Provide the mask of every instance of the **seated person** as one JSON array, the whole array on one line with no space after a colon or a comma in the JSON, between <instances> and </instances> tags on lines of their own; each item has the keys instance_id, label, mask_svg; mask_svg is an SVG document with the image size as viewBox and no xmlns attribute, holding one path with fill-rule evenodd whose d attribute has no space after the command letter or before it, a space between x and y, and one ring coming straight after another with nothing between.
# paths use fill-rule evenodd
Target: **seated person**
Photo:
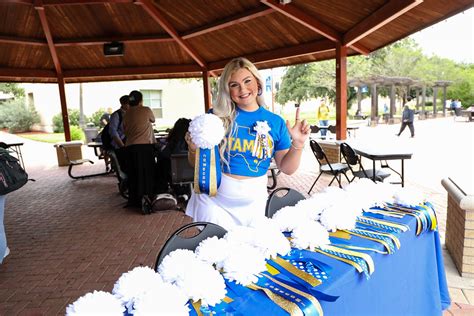
<instances>
[{"instance_id":1,"label":"seated person","mask_svg":"<svg viewBox=\"0 0 474 316\"><path fill-rule=\"evenodd\" d=\"M171 185L171 154L188 153L188 147L185 138L186 132L188 131L190 120L185 118L181 118L176 121L167 138L166 144L158 156L158 192L161 193L168 192ZM183 187L178 185L171 188L174 193L179 196L186 195L189 197L189 186Z\"/></svg>"}]
</instances>

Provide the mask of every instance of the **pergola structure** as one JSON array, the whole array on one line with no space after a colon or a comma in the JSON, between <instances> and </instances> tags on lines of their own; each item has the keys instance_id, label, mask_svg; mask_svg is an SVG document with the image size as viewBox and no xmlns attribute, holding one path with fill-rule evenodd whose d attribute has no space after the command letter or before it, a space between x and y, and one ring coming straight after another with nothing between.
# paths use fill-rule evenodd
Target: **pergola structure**
<instances>
[{"instance_id":1,"label":"pergola structure","mask_svg":"<svg viewBox=\"0 0 474 316\"><path fill-rule=\"evenodd\" d=\"M377 121L379 116L378 111L378 98L377 87L389 87L390 95L389 119L393 119L396 110L395 105L396 86L403 87L403 101L410 94L411 90L415 90L416 107L418 111L420 106L419 98L421 93L421 116L423 119L426 115L425 107L426 93L426 88L429 84L420 80L404 77L396 77L374 76L366 79L357 78L349 80L348 85L352 87L357 87L358 112L361 112L361 88L370 86L371 92L371 113L370 118L372 122ZM433 90L433 116L436 117L437 113L436 105L437 99L437 88L443 88L443 115L446 116L446 88L453 82L449 81L437 81L432 84Z\"/></svg>"},{"instance_id":2,"label":"pergola structure","mask_svg":"<svg viewBox=\"0 0 474 316\"><path fill-rule=\"evenodd\" d=\"M208 77L217 76L231 57L246 56L261 69L331 59L335 59L337 139L344 139L346 134L347 85L346 72L346 58L352 55L367 54L458 13L473 6L472 0L360 0L356 1L340 0L201 0L1 0L0 5L0 81L58 83L66 140L70 139L65 89L65 83L118 80L203 77L206 109L210 107ZM104 56L104 44L124 44L123 54L119 56Z\"/></svg>"}]
</instances>

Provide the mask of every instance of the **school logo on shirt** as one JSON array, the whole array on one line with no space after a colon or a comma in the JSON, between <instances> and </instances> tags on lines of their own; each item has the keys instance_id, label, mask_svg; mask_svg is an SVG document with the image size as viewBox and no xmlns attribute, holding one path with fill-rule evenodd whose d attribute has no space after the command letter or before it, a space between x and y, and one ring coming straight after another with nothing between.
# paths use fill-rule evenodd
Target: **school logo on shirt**
<instances>
[{"instance_id":1,"label":"school logo on shirt","mask_svg":"<svg viewBox=\"0 0 474 316\"><path fill-rule=\"evenodd\" d=\"M247 168L250 172L258 172L260 164L268 159L259 159L252 156L252 152L255 144L256 132L249 127L245 126L237 126L236 137L229 137L227 146L230 151L230 159L241 159L245 164ZM268 134L269 141L269 145L270 153L273 153L274 147L274 142L272 136Z\"/></svg>"}]
</instances>

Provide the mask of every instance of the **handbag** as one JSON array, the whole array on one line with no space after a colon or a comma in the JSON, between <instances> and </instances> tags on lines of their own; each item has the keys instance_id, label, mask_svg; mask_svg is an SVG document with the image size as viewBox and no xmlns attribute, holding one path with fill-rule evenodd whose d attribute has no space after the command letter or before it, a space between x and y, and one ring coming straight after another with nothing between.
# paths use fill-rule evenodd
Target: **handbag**
<instances>
[{"instance_id":1,"label":"handbag","mask_svg":"<svg viewBox=\"0 0 474 316\"><path fill-rule=\"evenodd\" d=\"M4 195L16 190L20 188L25 185L28 180L28 175L24 169L21 166L17 158L13 157L6 149L0 147L0 195Z\"/></svg>"}]
</instances>

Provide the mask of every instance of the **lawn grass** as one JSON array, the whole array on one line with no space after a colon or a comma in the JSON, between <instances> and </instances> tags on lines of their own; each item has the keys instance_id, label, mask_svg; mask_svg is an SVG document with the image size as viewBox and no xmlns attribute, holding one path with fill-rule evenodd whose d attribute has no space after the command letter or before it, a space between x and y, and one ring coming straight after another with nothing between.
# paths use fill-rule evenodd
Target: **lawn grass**
<instances>
[{"instance_id":1,"label":"lawn grass","mask_svg":"<svg viewBox=\"0 0 474 316\"><path fill-rule=\"evenodd\" d=\"M15 134L18 136L28 139L42 142L51 143L64 142L65 138L64 133L52 133L32 132L28 132L30 133L25 133Z\"/></svg>"}]
</instances>

